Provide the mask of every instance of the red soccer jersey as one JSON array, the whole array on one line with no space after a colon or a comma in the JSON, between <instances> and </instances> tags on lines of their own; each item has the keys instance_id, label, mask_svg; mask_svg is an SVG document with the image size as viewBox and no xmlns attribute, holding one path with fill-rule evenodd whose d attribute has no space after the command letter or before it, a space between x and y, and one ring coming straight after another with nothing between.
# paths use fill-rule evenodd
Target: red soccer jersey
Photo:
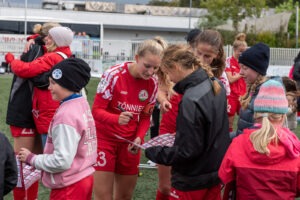
<instances>
[{"instance_id":1,"label":"red soccer jersey","mask_svg":"<svg viewBox=\"0 0 300 200\"><path fill-rule=\"evenodd\" d=\"M167 112L163 113L159 129L159 134L174 133L176 132L176 120L178 113L178 107L180 102L182 98L182 95L180 94L173 94L171 97L170 102L172 106L172 109Z\"/></svg>"},{"instance_id":2,"label":"red soccer jersey","mask_svg":"<svg viewBox=\"0 0 300 200\"><path fill-rule=\"evenodd\" d=\"M232 83L230 83L230 86L231 92L229 96L235 97L239 97L245 94L246 90L246 84L244 79L242 78L241 78L236 81ZM240 67L238 62L233 56L226 58L226 66L225 70L227 73L231 73L233 75L239 74L240 72Z\"/></svg>"},{"instance_id":3,"label":"red soccer jersey","mask_svg":"<svg viewBox=\"0 0 300 200\"><path fill-rule=\"evenodd\" d=\"M104 139L120 141L115 135L116 134L124 138L131 140L135 139L138 135L143 140L144 137L150 125L150 119L156 99L157 90L158 88L157 79L153 77L147 80L136 78L131 75L128 69L129 62L116 65L107 70L103 75L97 89L97 93L95 97L92 110L97 130L97 135L98 139ZM133 119L131 119L127 125L119 125L118 121L121 110L124 110L133 113Z\"/></svg>"}]
</instances>

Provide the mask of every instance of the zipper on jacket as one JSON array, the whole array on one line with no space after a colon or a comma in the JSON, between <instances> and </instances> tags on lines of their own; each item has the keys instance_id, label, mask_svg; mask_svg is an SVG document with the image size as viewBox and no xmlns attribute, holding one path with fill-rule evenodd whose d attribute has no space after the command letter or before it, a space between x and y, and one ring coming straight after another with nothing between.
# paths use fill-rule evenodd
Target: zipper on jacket
<instances>
[{"instance_id":1,"label":"zipper on jacket","mask_svg":"<svg viewBox=\"0 0 300 200\"><path fill-rule=\"evenodd\" d=\"M50 173L51 182L54 186L55 183L56 185L55 180L52 173Z\"/></svg>"}]
</instances>

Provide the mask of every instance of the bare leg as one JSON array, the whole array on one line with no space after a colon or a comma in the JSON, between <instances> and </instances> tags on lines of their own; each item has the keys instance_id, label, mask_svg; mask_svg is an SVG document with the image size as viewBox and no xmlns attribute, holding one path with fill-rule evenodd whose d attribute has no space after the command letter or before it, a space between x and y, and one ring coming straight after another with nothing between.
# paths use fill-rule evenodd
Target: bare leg
<instances>
[{"instance_id":1,"label":"bare leg","mask_svg":"<svg viewBox=\"0 0 300 200\"><path fill-rule=\"evenodd\" d=\"M133 192L137 182L137 175L122 175L116 174L115 178L114 191L114 200L131 200L132 198Z\"/></svg>"},{"instance_id":2,"label":"bare leg","mask_svg":"<svg viewBox=\"0 0 300 200\"><path fill-rule=\"evenodd\" d=\"M94 189L93 187L94 193L94 200L112 200L113 194L113 190L114 178L115 174L112 172L96 171L94 174Z\"/></svg>"},{"instance_id":3,"label":"bare leg","mask_svg":"<svg viewBox=\"0 0 300 200\"><path fill-rule=\"evenodd\" d=\"M14 137L14 150L16 153L19 152L22 147L26 148L34 153L38 154L43 152L42 151L41 140L39 136L35 136L37 137Z\"/></svg>"},{"instance_id":4,"label":"bare leg","mask_svg":"<svg viewBox=\"0 0 300 200\"><path fill-rule=\"evenodd\" d=\"M234 119L235 116L228 116L229 124L229 131L232 132L233 131L233 127Z\"/></svg>"},{"instance_id":5,"label":"bare leg","mask_svg":"<svg viewBox=\"0 0 300 200\"><path fill-rule=\"evenodd\" d=\"M165 195L169 195L171 187L171 167L162 165L158 165L158 179L159 177L158 189L161 193Z\"/></svg>"}]
</instances>

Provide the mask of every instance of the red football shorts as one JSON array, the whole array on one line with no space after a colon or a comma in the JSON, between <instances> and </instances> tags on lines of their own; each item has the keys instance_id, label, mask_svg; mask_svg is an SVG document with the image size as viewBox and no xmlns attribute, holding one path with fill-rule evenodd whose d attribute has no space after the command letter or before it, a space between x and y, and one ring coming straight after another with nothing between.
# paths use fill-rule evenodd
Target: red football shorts
<instances>
[{"instance_id":1,"label":"red football shorts","mask_svg":"<svg viewBox=\"0 0 300 200\"><path fill-rule=\"evenodd\" d=\"M227 110L228 116L234 116L235 114L239 114L239 109L240 111L241 106L240 102L238 98L233 98L229 96L228 98L227 96L227 103L228 101Z\"/></svg>"},{"instance_id":2,"label":"red football shorts","mask_svg":"<svg viewBox=\"0 0 300 200\"><path fill-rule=\"evenodd\" d=\"M140 152L139 150L138 154L133 154L128 151L128 143L123 143L112 141L110 141L98 140L98 151L97 162L94 166L95 170L98 171L104 171L113 172L122 175L134 175L138 174L138 166L140 162Z\"/></svg>"},{"instance_id":3,"label":"red football shorts","mask_svg":"<svg viewBox=\"0 0 300 200\"><path fill-rule=\"evenodd\" d=\"M170 193L169 200L192 200L196 199L201 200L221 200L221 187L222 186L218 185L210 188L198 190L189 191L183 192L185 191L176 190L176 189L172 187Z\"/></svg>"},{"instance_id":4,"label":"red football shorts","mask_svg":"<svg viewBox=\"0 0 300 200\"><path fill-rule=\"evenodd\" d=\"M14 126L10 126L11 133L13 137L35 137L37 133L36 129L24 128Z\"/></svg>"},{"instance_id":5,"label":"red football shorts","mask_svg":"<svg viewBox=\"0 0 300 200\"><path fill-rule=\"evenodd\" d=\"M63 188L56 189L52 189L50 195L50 200L57 200L76 199L85 200L92 199L93 181L93 175L89 175L91 176L86 177L75 183L71 185L67 186Z\"/></svg>"}]
</instances>

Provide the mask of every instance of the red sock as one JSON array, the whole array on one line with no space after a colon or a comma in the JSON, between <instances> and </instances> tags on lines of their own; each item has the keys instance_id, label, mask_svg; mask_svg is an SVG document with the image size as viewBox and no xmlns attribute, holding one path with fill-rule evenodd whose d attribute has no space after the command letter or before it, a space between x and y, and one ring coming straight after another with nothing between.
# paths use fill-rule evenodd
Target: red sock
<instances>
[{"instance_id":1,"label":"red sock","mask_svg":"<svg viewBox=\"0 0 300 200\"><path fill-rule=\"evenodd\" d=\"M23 200L27 198L25 198L26 196L26 191L24 189L15 187L13 190L13 194L14 200Z\"/></svg>"},{"instance_id":2,"label":"red sock","mask_svg":"<svg viewBox=\"0 0 300 200\"><path fill-rule=\"evenodd\" d=\"M169 200L169 195L168 195L161 193L158 189L156 195L156 200Z\"/></svg>"},{"instance_id":3,"label":"red sock","mask_svg":"<svg viewBox=\"0 0 300 200\"><path fill-rule=\"evenodd\" d=\"M13 189L13 192L14 200L36 200L38 195L38 189L39 183L38 181L33 184L32 185L28 190L25 190L21 188L17 188L17 187ZM26 197L27 195L27 199Z\"/></svg>"},{"instance_id":4,"label":"red sock","mask_svg":"<svg viewBox=\"0 0 300 200\"><path fill-rule=\"evenodd\" d=\"M39 181L36 181L29 189L28 187L27 194L27 200L36 200L38 196L38 193Z\"/></svg>"}]
</instances>

